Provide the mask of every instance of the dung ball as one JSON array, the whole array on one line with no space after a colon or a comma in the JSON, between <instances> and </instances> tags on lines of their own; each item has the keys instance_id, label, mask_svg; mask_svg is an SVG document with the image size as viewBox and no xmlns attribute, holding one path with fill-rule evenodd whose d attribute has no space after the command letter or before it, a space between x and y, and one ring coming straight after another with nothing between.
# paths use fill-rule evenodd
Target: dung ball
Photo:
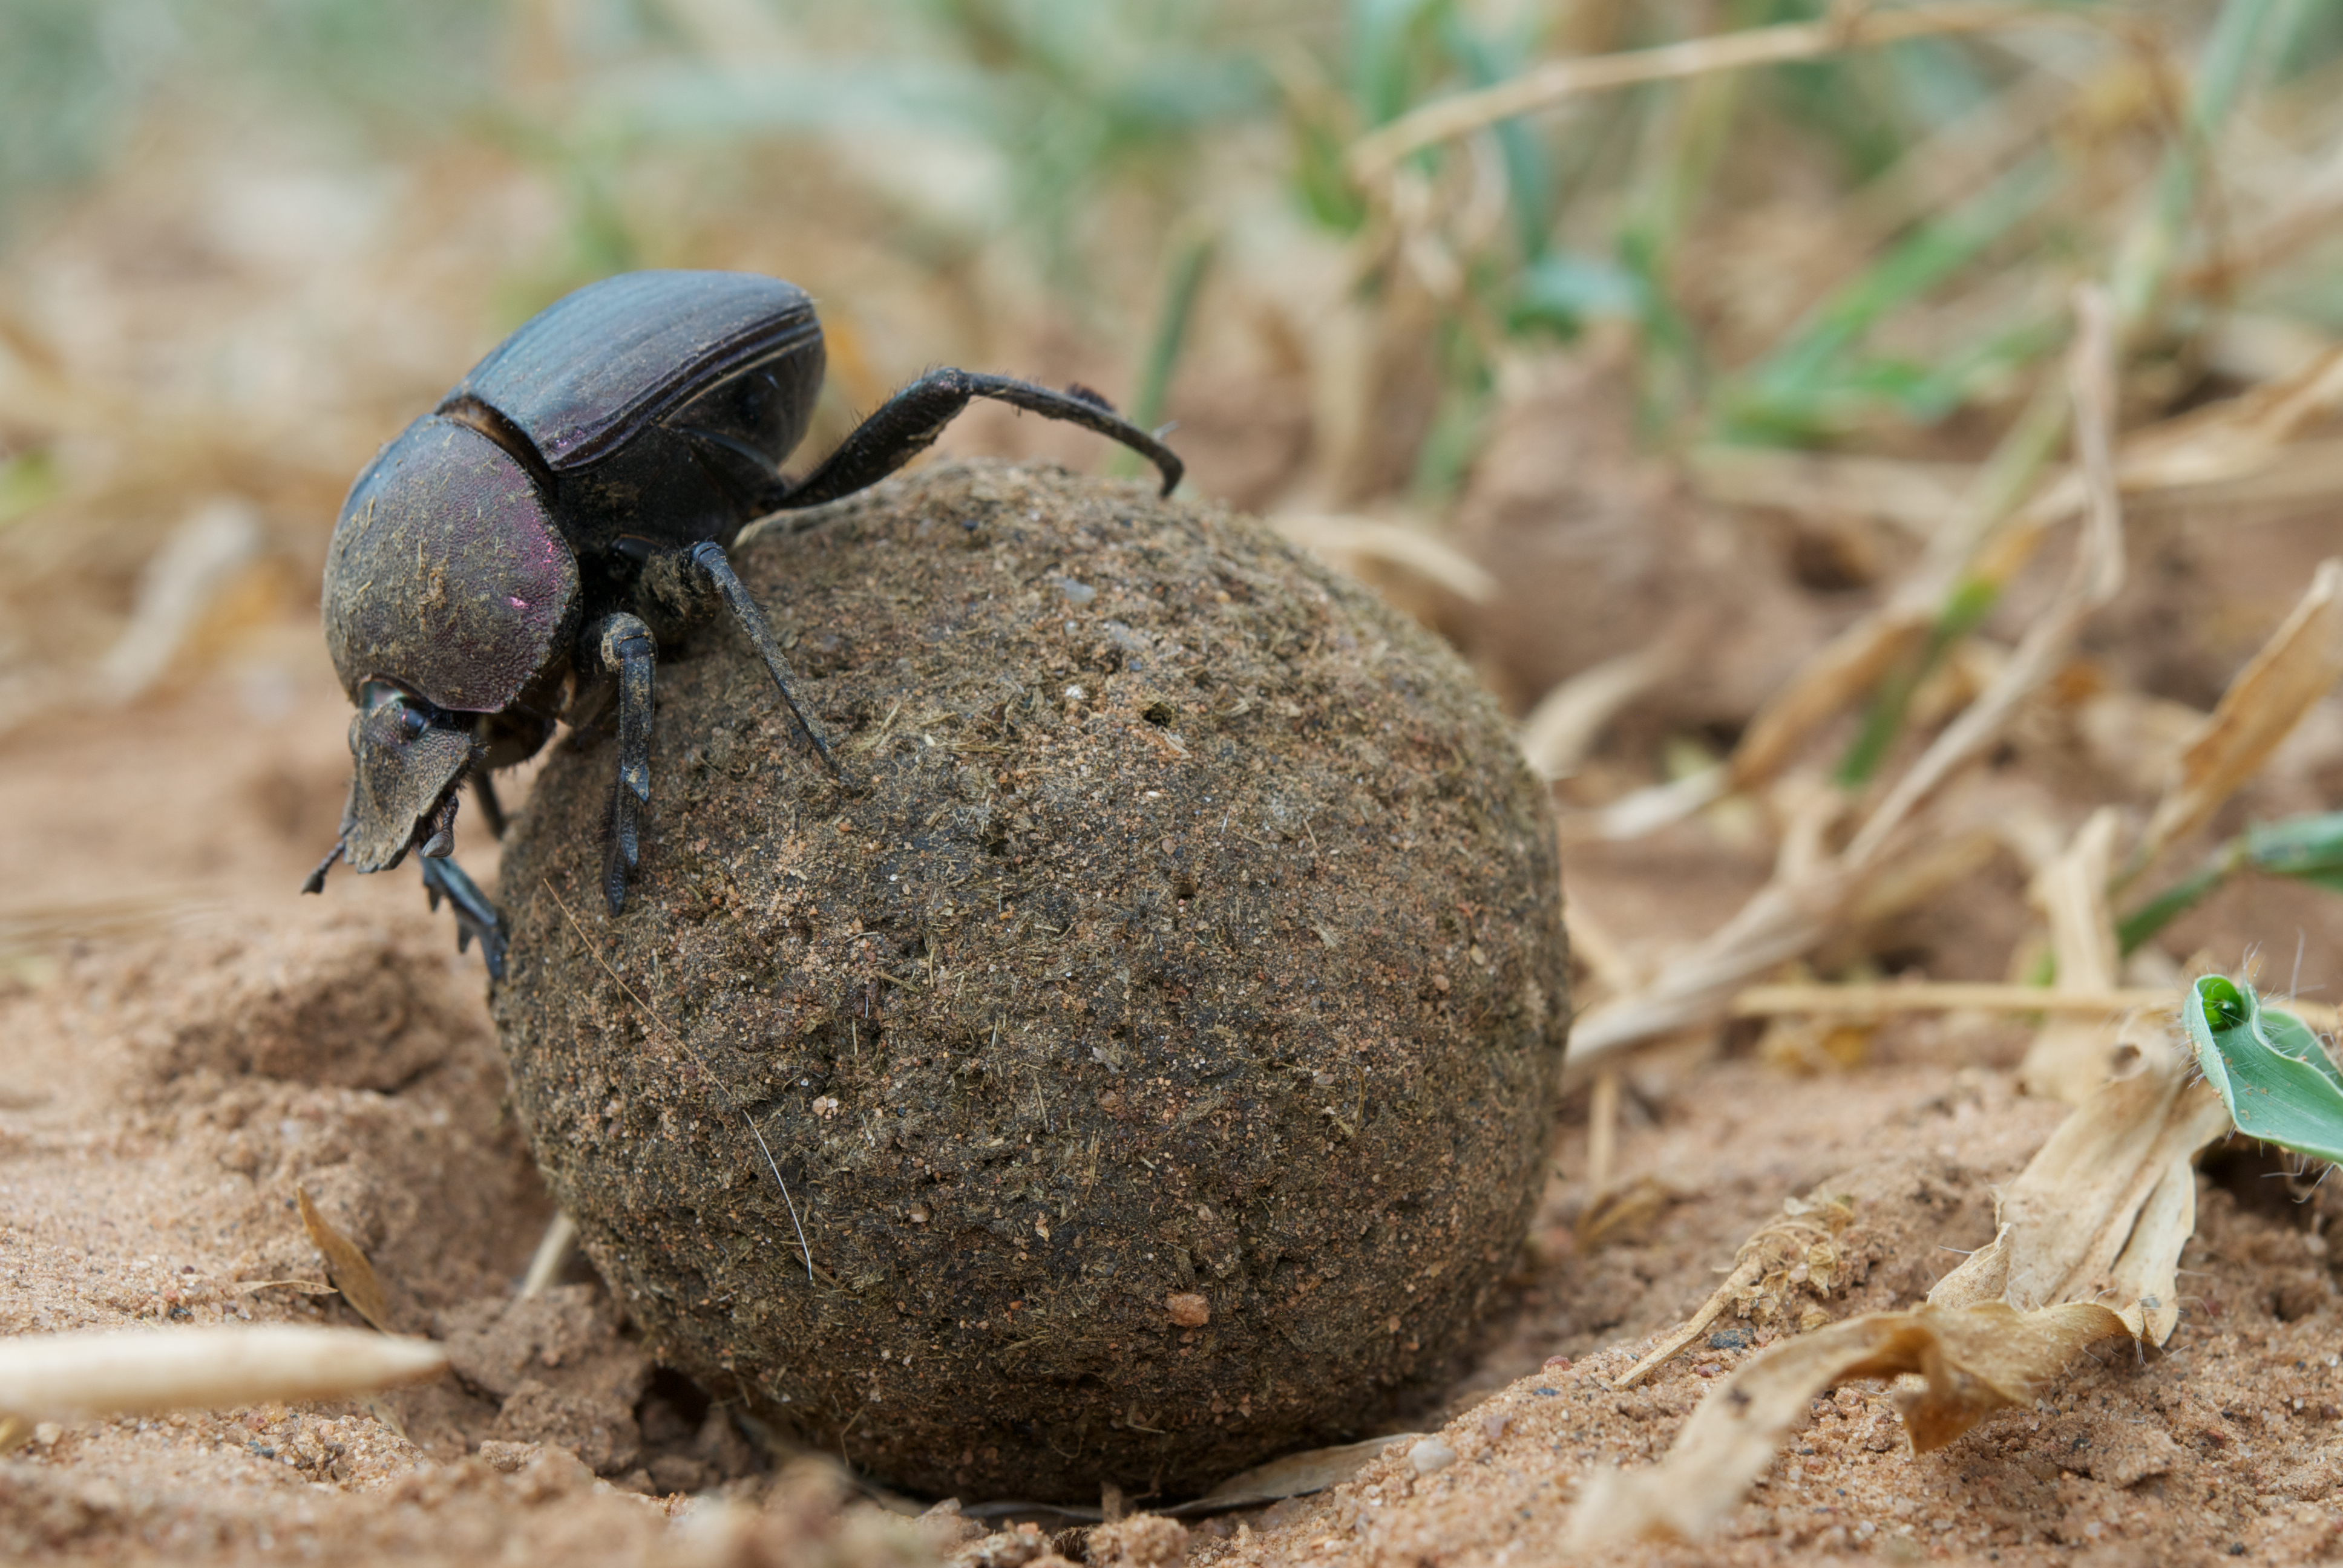
<instances>
[{"instance_id":1,"label":"dung ball","mask_svg":"<svg viewBox=\"0 0 2343 1568\"><path fill-rule=\"evenodd\" d=\"M642 860L618 917L598 891L617 742L589 724L554 750L506 848L499 895L513 926L506 977L492 998L519 1120L585 1246L656 1352L759 1419L897 1485L926 1493L1093 1501L1110 1482L1131 1494L1182 1495L1291 1448L1363 1436L1444 1372L1511 1260L1537 1194L1567 1015L1556 853L1545 799L1490 702L1445 646L1248 518L1044 469L951 464L897 481L734 547L840 766L823 769L736 628L713 621L661 657Z\"/></svg>"}]
</instances>

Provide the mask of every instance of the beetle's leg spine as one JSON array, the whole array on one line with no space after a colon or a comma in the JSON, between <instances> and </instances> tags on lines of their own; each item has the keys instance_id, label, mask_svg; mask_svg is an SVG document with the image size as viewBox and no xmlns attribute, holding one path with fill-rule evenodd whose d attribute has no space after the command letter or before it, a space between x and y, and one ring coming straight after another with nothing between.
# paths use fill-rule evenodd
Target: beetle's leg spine
<instances>
[{"instance_id":1,"label":"beetle's leg spine","mask_svg":"<svg viewBox=\"0 0 2343 1568\"><path fill-rule=\"evenodd\" d=\"M648 625L633 614L617 611L601 621L598 641L601 663L618 680L619 765L613 789L604 882L605 898L613 915L623 910L628 875L639 864L640 809L649 802L650 789L649 754L654 710L655 639Z\"/></svg>"},{"instance_id":2,"label":"beetle's leg spine","mask_svg":"<svg viewBox=\"0 0 2343 1568\"><path fill-rule=\"evenodd\" d=\"M798 726L833 775L840 771L826 739L799 708L792 689L795 676L770 631L763 611L735 572L722 546L713 540L703 540L689 550L690 560L709 576L766 667Z\"/></svg>"}]
</instances>

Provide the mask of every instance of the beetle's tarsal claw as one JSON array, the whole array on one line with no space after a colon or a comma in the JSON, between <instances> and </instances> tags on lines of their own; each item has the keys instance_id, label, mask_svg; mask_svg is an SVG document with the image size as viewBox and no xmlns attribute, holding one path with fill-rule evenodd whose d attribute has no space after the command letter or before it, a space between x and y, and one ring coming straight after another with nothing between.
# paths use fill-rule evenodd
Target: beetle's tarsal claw
<instances>
[{"instance_id":1,"label":"beetle's tarsal claw","mask_svg":"<svg viewBox=\"0 0 2343 1568\"><path fill-rule=\"evenodd\" d=\"M459 953L468 950L470 940L478 938L488 971L493 980L503 979L508 929L502 913L452 858L431 858L419 860L423 881L432 908L436 910L442 897L449 903L457 921Z\"/></svg>"}]
</instances>

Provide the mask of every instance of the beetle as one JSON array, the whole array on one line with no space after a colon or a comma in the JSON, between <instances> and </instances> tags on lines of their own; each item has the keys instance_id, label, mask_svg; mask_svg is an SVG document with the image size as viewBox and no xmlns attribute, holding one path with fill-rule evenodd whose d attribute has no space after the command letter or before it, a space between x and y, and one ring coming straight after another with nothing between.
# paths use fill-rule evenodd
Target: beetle
<instances>
[{"instance_id":1,"label":"beetle","mask_svg":"<svg viewBox=\"0 0 2343 1568\"><path fill-rule=\"evenodd\" d=\"M337 840L302 888L317 894L337 859L364 873L392 869L416 849L430 904L452 903L460 950L477 936L492 978L503 973L503 917L450 856L458 794L468 780L492 833L505 827L489 774L534 756L557 728L600 722L615 696L618 759L607 827L602 890L614 915L623 910L648 799L654 672L659 646L722 605L749 639L808 744L834 772L829 742L796 702L792 672L761 611L731 567L726 548L752 518L839 499L875 484L929 446L972 398L989 398L1107 435L1151 460L1169 496L1182 476L1182 459L1093 391L940 367L902 387L799 479L779 470L804 436L824 378L825 346L812 299L796 285L758 274L646 270L581 287L538 314L484 357L438 405L384 447L351 487L329 543L321 602L327 648L356 711L348 734L355 772Z\"/></svg>"}]
</instances>

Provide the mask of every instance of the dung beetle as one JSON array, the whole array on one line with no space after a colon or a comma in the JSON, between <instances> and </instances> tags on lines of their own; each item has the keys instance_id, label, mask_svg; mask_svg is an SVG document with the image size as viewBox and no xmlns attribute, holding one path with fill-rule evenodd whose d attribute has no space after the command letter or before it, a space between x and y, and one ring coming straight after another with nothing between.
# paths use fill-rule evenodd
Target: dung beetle
<instances>
[{"instance_id":1,"label":"dung beetle","mask_svg":"<svg viewBox=\"0 0 2343 1568\"><path fill-rule=\"evenodd\" d=\"M504 920L450 857L459 787L468 779L492 832L504 829L489 772L534 756L560 723L592 724L616 697L618 764L608 815L603 882L610 910L622 910L648 795L656 649L721 603L754 646L805 739L834 771L828 741L796 704L789 665L725 552L747 522L772 512L812 507L868 488L929 446L972 398L989 398L1108 435L1153 461L1169 495L1183 472L1180 458L1094 392L942 367L901 388L800 479L779 469L803 437L823 381L826 349L811 297L788 281L739 272L649 271L618 276L575 291L531 318L479 362L437 407L386 447L353 484L330 541L323 584L323 626L338 676L357 709L348 734L356 770L337 840L303 888L317 893L337 859L365 873L393 868L416 848L431 906L451 901L462 948L478 936L491 976L502 975Z\"/></svg>"}]
</instances>

